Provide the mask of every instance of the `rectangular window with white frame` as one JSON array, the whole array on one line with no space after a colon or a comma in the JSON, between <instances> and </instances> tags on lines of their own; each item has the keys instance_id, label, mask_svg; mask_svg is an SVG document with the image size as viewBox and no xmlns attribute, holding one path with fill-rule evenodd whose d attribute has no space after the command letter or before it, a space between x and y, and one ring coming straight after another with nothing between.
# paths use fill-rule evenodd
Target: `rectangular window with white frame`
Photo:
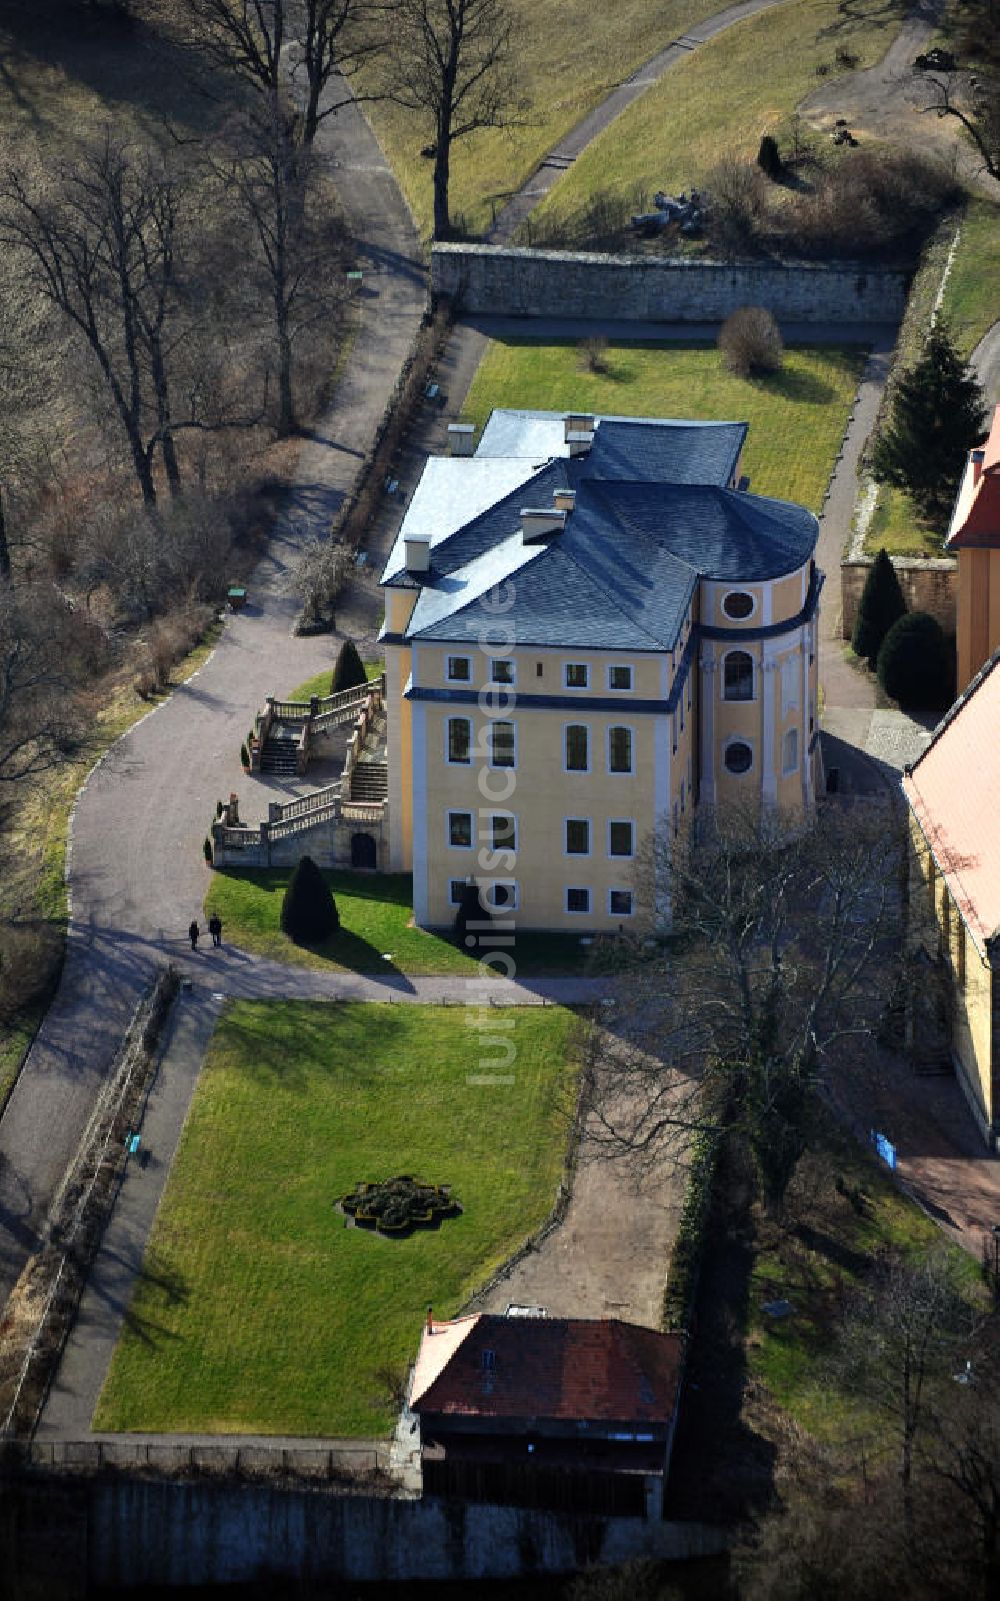
<instances>
[{"instance_id":1,"label":"rectangular window with white frame","mask_svg":"<svg viewBox=\"0 0 1000 1601\"><path fill-rule=\"evenodd\" d=\"M514 685L516 678L515 664L510 658L491 658L490 663L490 681L495 684L508 685Z\"/></svg>"},{"instance_id":2,"label":"rectangular window with white frame","mask_svg":"<svg viewBox=\"0 0 1000 1601\"><path fill-rule=\"evenodd\" d=\"M494 852L503 851L517 852L517 818L510 813L492 813L489 818L490 840L491 847Z\"/></svg>"},{"instance_id":3,"label":"rectangular window with white frame","mask_svg":"<svg viewBox=\"0 0 1000 1601\"><path fill-rule=\"evenodd\" d=\"M608 772L615 774L631 774L633 769L632 730L624 726L611 726L608 731Z\"/></svg>"},{"instance_id":4,"label":"rectangular window with white frame","mask_svg":"<svg viewBox=\"0 0 1000 1601\"><path fill-rule=\"evenodd\" d=\"M448 845L453 848L471 848L474 842L472 813L468 811L448 811Z\"/></svg>"},{"instance_id":5,"label":"rectangular window with white frame","mask_svg":"<svg viewBox=\"0 0 1000 1601\"><path fill-rule=\"evenodd\" d=\"M576 886L566 888L566 912L576 914L588 914L590 910L590 888Z\"/></svg>"},{"instance_id":6,"label":"rectangular window with white frame","mask_svg":"<svg viewBox=\"0 0 1000 1601\"><path fill-rule=\"evenodd\" d=\"M460 682L467 683L471 681L471 659L466 656L448 656L447 661L447 677L449 682Z\"/></svg>"},{"instance_id":7,"label":"rectangular window with white frame","mask_svg":"<svg viewBox=\"0 0 1000 1601\"><path fill-rule=\"evenodd\" d=\"M567 772L587 772L589 768L589 730L587 725L571 724L565 728L565 768Z\"/></svg>"},{"instance_id":8,"label":"rectangular window with white frame","mask_svg":"<svg viewBox=\"0 0 1000 1601\"><path fill-rule=\"evenodd\" d=\"M469 719L459 717L447 719L447 762L453 765L469 765L471 761L472 738L471 733L471 723Z\"/></svg>"},{"instance_id":9,"label":"rectangular window with white frame","mask_svg":"<svg viewBox=\"0 0 1000 1601\"><path fill-rule=\"evenodd\" d=\"M565 854L570 855L590 855L590 820L586 818L567 818L565 822Z\"/></svg>"},{"instance_id":10,"label":"rectangular window with white frame","mask_svg":"<svg viewBox=\"0 0 1000 1601\"><path fill-rule=\"evenodd\" d=\"M586 664L574 663L566 663L564 669L564 683L566 688L573 689L586 689L589 685L589 668Z\"/></svg>"},{"instance_id":11,"label":"rectangular window with white frame","mask_svg":"<svg viewBox=\"0 0 1000 1601\"><path fill-rule=\"evenodd\" d=\"M484 897L487 906L493 911L500 913L507 913L516 911L519 903L519 891L517 883L512 880L496 880L487 886Z\"/></svg>"},{"instance_id":12,"label":"rectangular window with white frame","mask_svg":"<svg viewBox=\"0 0 1000 1601\"><path fill-rule=\"evenodd\" d=\"M627 692L633 689L633 670L631 665L623 664L615 664L608 667L608 690L615 692Z\"/></svg>"},{"instance_id":13,"label":"rectangular window with white frame","mask_svg":"<svg viewBox=\"0 0 1000 1601\"><path fill-rule=\"evenodd\" d=\"M516 736L514 723L506 720L496 720L491 723L489 732L490 766L497 768L516 768Z\"/></svg>"},{"instance_id":14,"label":"rectangular window with white frame","mask_svg":"<svg viewBox=\"0 0 1000 1601\"><path fill-rule=\"evenodd\" d=\"M608 903L609 915L620 918L633 916L634 901L633 892L628 889L611 889L608 893Z\"/></svg>"},{"instance_id":15,"label":"rectangular window with white frame","mask_svg":"<svg viewBox=\"0 0 1000 1601\"><path fill-rule=\"evenodd\" d=\"M634 855L635 825L633 820L621 819L613 819L608 821L608 856L613 857L626 857L630 858Z\"/></svg>"}]
</instances>

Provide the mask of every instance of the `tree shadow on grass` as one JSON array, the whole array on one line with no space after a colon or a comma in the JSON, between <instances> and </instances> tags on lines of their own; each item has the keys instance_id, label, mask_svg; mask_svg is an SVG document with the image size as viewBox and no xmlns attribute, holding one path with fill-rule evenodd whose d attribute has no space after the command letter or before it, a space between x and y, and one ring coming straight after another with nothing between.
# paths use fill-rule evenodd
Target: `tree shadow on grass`
<instances>
[{"instance_id":1,"label":"tree shadow on grass","mask_svg":"<svg viewBox=\"0 0 1000 1601\"><path fill-rule=\"evenodd\" d=\"M187 1305L190 1295L187 1278L154 1249L148 1250L135 1280L133 1293L123 1313L123 1328L143 1345L152 1349L165 1342L180 1340L182 1336L158 1322L150 1315L150 1307L169 1308Z\"/></svg>"},{"instance_id":2,"label":"tree shadow on grass","mask_svg":"<svg viewBox=\"0 0 1000 1601\"><path fill-rule=\"evenodd\" d=\"M833 386L812 372L784 367L779 372L752 380L753 386L775 397L799 404L819 405L828 403L837 397Z\"/></svg>"},{"instance_id":3,"label":"tree shadow on grass","mask_svg":"<svg viewBox=\"0 0 1000 1601\"><path fill-rule=\"evenodd\" d=\"M413 991L413 985L391 957L391 953L384 953L362 936L342 926L334 936L318 944L290 941L292 948L300 948L322 959L359 975L393 979L398 988Z\"/></svg>"}]
</instances>

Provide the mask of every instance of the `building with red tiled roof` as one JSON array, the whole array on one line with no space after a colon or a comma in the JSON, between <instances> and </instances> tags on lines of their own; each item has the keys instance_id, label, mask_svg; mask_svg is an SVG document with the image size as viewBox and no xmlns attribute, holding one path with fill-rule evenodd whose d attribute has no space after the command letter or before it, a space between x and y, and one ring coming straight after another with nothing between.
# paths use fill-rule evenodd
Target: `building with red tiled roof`
<instances>
[{"instance_id":1,"label":"building with red tiled roof","mask_svg":"<svg viewBox=\"0 0 1000 1601\"><path fill-rule=\"evenodd\" d=\"M977 674L937 728L929 745L903 778L903 791L910 809L912 843L911 918L914 948L922 948L946 979L943 1024L952 1061L982 1133L995 1149L1000 1141L1000 807L1000 649ZM926 1021L926 998L933 986L922 986Z\"/></svg>"},{"instance_id":2,"label":"building with red tiled roof","mask_svg":"<svg viewBox=\"0 0 1000 1601\"><path fill-rule=\"evenodd\" d=\"M963 690L1000 644L1000 406L997 406L987 442L970 453L947 535L946 548L958 558L957 643L959 691Z\"/></svg>"},{"instance_id":3,"label":"building with red tiled roof","mask_svg":"<svg viewBox=\"0 0 1000 1601\"><path fill-rule=\"evenodd\" d=\"M515 1501L601 1512L659 1514L677 1411L683 1360L683 1338L620 1321L482 1314L443 1323L428 1318L414 1371L408 1408L420 1419L424 1491L478 1500Z\"/></svg>"}]
</instances>

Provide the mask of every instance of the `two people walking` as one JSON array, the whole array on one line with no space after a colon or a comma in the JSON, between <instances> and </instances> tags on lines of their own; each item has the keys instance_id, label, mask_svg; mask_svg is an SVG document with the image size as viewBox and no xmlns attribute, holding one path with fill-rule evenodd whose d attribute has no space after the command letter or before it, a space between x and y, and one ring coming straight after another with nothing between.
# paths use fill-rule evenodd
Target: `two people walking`
<instances>
[{"instance_id":1,"label":"two people walking","mask_svg":"<svg viewBox=\"0 0 1000 1601\"><path fill-rule=\"evenodd\" d=\"M213 913L208 922L208 929L211 935L213 946L217 947L221 946L222 923L217 913ZM192 952L197 949L200 933L200 929L197 920L192 920L188 931Z\"/></svg>"}]
</instances>

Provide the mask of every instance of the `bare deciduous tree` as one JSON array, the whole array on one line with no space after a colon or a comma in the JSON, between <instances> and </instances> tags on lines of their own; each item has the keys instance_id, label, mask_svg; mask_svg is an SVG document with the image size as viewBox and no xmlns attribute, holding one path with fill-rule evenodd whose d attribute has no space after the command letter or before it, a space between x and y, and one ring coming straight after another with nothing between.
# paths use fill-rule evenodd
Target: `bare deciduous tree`
<instances>
[{"instance_id":1,"label":"bare deciduous tree","mask_svg":"<svg viewBox=\"0 0 1000 1601\"><path fill-rule=\"evenodd\" d=\"M49 588L21 586L16 595L9 585L0 586L0 785L13 785L50 770L81 747L86 735L86 721L79 688L79 659L72 640L72 619L63 602Z\"/></svg>"},{"instance_id":2,"label":"bare deciduous tree","mask_svg":"<svg viewBox=\"0 0 1000 1601\"><path fill-rule=\"evenodd\" d=\"M652 933L667 937L651 948L639 942L616 983L613 1009L614 1049L605 1049L595 1028L584 1067L592 1137L609 1152L653 1164L696 1129L731 1131L747 1141L766 1201L778 1206L807 1139L816 1095L840 1052L849 1044L856 1065L872 1042L895 982L901 951L901 834L887 806L826 807L809 819L738 810L701 823L699 831L651 840L638 863L638 883L647 900Z\"/></svg>"},{"instance_id":3,"label":"bare deciduous tree","mask_svg":"<svg viewBox=\"0 0 1000 1601\"><path fill-rule=\"evenodd\" d=\"M288 85L302 110L296 119L296 135L306 146L312 143L321 123L353 98L370 99L371 95L336 94L325 106L322 99L329 84L339 76L348 80L388 43L386 24L394 9L396 0L186 0L187 8L198 29L195 42L216 66L232 71L278 106Z\"/></svg>"},{"instance_id":4,"label":"bare deciduous tree","mask_svg":"<svg viewBox=\"0 0 1000 1601\"><path fill-rule=\"evenodd\" d=\"M935 113L939 118L955 118L966 131L981 157L985 172L993 179L1000 180L1000 74L987 70L980 77L961 71L948 72L925 71L919 74L930 92L929 104L923 110Z\"/></svg>"},{"instance_id":5,"label":"bare deciduous tree","mask_svg":"<svg viewBox=\"0 0 1000 1601\"><path fill-rule=\"evenodd\" d=\"M316 626L322 621L331 619L334 606L351 568L351 553L346 547L328 539L314 541L306 546L299 558L294 578L295 587L303 601L303 620L307 627Z\"/></svg>"},{"instance_id":6,"label":"bare deciduous tree","mask_svg":"<svg viewBox=\"0 0 1000 1601\"><path fill-rule=\"evenodd\" d=\"M400 105L430 117L434 131L433 213L435 239L448 239L451 229L449 201L451 146L476 131L514 126L523 103L518 93L514 63L513 20L505 0L396 0L398 32L394 43L391 78L385 85L385 94Z\"/></svg>"},{"instance_id":7,"label":"bare deciduous tree","mask_svg":"<svg viewBox=\"0 0 1000 1601\"><path fill-rule=\"evenodd\" d=\"M0 239L23 254L31 284L65 316L86 342L98 366L127 439L137 483L148 506L156 503L154 461L158 450L172 494L180 491L180 473L175 449L169 367L177 329L177 229L184 196L181 186L148 151L129 150L109 132L101 143L61 169L52 190L30 185L18 171L8 171L0 188Z\"/></svg>"}]
</instances>

